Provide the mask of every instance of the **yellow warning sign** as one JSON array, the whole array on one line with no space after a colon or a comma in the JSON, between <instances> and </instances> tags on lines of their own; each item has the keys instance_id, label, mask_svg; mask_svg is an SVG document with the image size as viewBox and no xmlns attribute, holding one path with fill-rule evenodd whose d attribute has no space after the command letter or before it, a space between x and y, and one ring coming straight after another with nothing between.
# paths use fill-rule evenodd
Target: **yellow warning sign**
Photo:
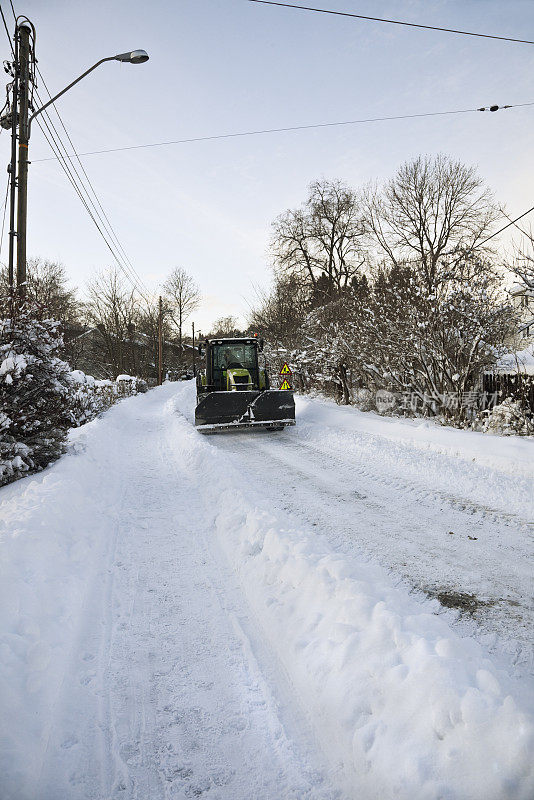
<instances>
[{"instance_id":1,"label":"yellow warning sign","mask_svg":"<svg viewBox=\"0 0 534 800\"><path fill-rule=\"evenodd\" d=\"M288 382L285 378L280 388L282 390L289 390L292 388Z\"/></svg>"},{"instance_id":2,"label":"yellow warning sign","mask_svg":"<svg viewBox=\"0 0 534 800\"><path fill-rule=\"evenodd\" d=\"M285 362L280 371L280 375L290 375L292 374L291 370L288 365L287 362Z\"/></svg>"}]
</instances>

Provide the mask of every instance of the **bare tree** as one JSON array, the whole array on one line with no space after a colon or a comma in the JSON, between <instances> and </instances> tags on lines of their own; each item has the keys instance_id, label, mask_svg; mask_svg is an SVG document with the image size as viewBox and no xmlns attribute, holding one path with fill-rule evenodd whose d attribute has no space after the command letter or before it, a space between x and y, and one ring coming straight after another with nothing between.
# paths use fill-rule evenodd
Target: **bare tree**
<instances>
[{"instance_id":1,"label":"bare tree","mask_svg":"<svg viewBox=\"0 0 534 800\"><path fill-rule=\"evenodd\" d=\"M314 293L322 295L322 303L337 296L349 286L352 278L364 262L362 247L364 231L358 200L354 192L340 182L324 180L310 184L308 197L301 208L287 211L274 220L271 247L276 272L280 275L291 275L307 282Z\"/></svg>"},{"instance_id":2,"label":"bare tree","mask_svg":"<svg viewBox=\"0 0 534 800\"><path fill-rule=\"evenodd\" d=\"M461 256L477 251L482 256L479 245L488 234L498 214L493 198L474 168L466 166L445 155L420 157L401 166L394 177L385 184L381 191L368 186L363 198L366 226L372 241L395 267L408 263L413 266L421 284L429 291L436 289L453 274L458 278L458 270L469 269L476 261Z\"/></svg>"},{"instance_id":3,"label":"bare tree","mask_svg":"<svg viewBox=\"0 0 534 800\"><path fill-rule=\"evenodd\" d=\"M136 349L134 345L135 328L139 312L139 302L133 289L126 286L116 267L100 273L87 286L87 301L85 305L85 315L88 322L98 328L101 334L103 345L101 356L101 368L114 378L123 371L138 374L138 366L136 362Z\"/></svg>"},{"instance_id":4,"label":"bare tree","mask_svg":"<svg viewBox=\"0 0 534 800\"><path fill-rule=\"evenodd\" d=\"M522 283L528 289L534 292L534 235L531 228L527 229L519 228L523 236L519 243L515 245L512 257L508 260L507 267Z\"/></svg>"},{"instance_id":5,"label":"bare tree","mask_svg":"<svg viewBox=\"0 0 534 800\"><path fill-rule=\"evenodd\" d=\"M173 271L163 287L166 297L166 305L170 318L177 329L180 349L182 346L182 337L183 325L193 312L199 307L201 299L201 294L199 288L194 280L184 269L177 267Z\"/></svg>"},{"instance_id":6,"label":"bare tree","mask_svg":"<svg viewBox=\"0 0 534 800\"><path fill-rule=\"evenodd\" d=\"M211 332L207 335L210 337L232 337L239 336L242 332L239 330L238 321L236 317L230 315L219 318L213 323Z\"/></svg>"},{"instance_id":7,"label":"bare tree","mask_svg":"<svg viewBox=\"0 0 534 800\"><path fill-rule=\"evenodd\" d=\"M36 303L42 310L52 318L64 323L74 323L79 317L81 309L74 290L69 289L67 285L68 281L65 268L61 263L39 257L35 257L28 260L26 294L28 299ZM5 296L9 293L8 271L7 267L3 267L0 274L1 294Z\"/></svg>"},{"instance_id":8,"label":"bare tree","mask_svg":"<svg viewBox=\"0 0 534 800\"><path fill-rule=\"evenodd\" d=\"M303 280L294 275L275 276L274 285L270 291L257 290L257 296L255 305L252 309L249 318L250 327L265 336L271 344L277 344L292 348L298 340L299 330L305 319L311 304L311 293L309 288Z\"/></svg>"}]
</instances>

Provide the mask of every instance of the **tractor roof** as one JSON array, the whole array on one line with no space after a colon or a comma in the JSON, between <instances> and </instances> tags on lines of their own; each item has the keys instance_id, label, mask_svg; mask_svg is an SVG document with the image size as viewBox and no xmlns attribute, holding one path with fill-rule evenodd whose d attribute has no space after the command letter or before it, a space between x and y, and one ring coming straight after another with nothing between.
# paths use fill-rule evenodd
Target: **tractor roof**
<instances>
[{"instance_id":1,"label":"tractor roof","mask_svg":"<svg viewBox=\"0 0 534 800\"><path fill-rule=\"evenodd\" d=\"M259 337L234 337L230 338L222 337L214 337L207 340L210 344L228 344L237 343L254 344L259 342Z\"/></svg>"}]
</instances>

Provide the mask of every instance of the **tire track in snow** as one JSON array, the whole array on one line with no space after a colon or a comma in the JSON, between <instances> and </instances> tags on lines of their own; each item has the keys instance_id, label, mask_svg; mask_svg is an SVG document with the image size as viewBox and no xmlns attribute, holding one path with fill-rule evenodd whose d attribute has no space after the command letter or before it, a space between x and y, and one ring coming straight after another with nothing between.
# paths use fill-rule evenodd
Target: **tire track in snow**
<instances>
[{"instance_id":1,"label":"tire track in snow","mask_svg":"<svg viewBox=\"0 0 534 800\"><path fill-rule=\"evenodd\" d=\"M376 559L410 586L432 596L446 590L477 597L483 602L472 617L462 616L461 624L490 648L502 654L518 673L532 671L534 658L531 634L534 621L534 608L529 590L530 572L531 531L527 522L511 515L476 505L466 509L464 502L424 488L408 479L392 477L362 463L352 449L335 455L300 437L297 429L276 435L258 434L254 437L243 433L211 438L214 444L239 460L240 467L248 472L263 505L267 503L288 515L288 522L305 520L312 528L321 532L335 549L360 560ZM484 547L484 559L477 564L477 547Z\"/></svg>"},{"instance_id":2,"label":"tire track in snow","mask_svg":"<svg viewBox=\"0 0 534 800\"><path fill-rule=\"evenodd\" d=\"M111 702L112 756L118 766L102 796L116 800L125 796L140 800L157 800L205 796L214 800L269 800L278 796L294 800L334 800L340 796L314 763L322 759L309 742L307 748L288 737L278 715L278 704L263 677L261 663L251 656L253 642L243 631L248 619L248 609L239 590L230 591L209 543L209 522L196 486L191 485L168 443L161 413L161 396L132 421L131 433L124 429L124 451L119 455L128 492L121 519L114 565L113 630L105 681ZM301 722L296 717L292 720L297 734Z\"/></svg>"},{"instance_id":3,"label":"tire track in snow","mask_svg":"<svg viewBox=\"0 0 534 800\"><path fill-rule=\"evenodd\" d=\"M237 640L236 646L242 651L253 686L260 694L259 704L266 707L269 732L272 739L278 743L282 763L299 763L304 772L306 785L296 789L278 782L276 790L276 797L300 800L316 798L327 800L344 800L337 788L329 788L329 783L336 784L338 779L328 768L317 737L315 728L308 711L296 702L296 691L286 670L266 644L261 633L261 624L250 607L245 605L242 590L216 538L211 530L209 538L205 529L201 526L197 532L206 559L210 565L206 578L219 606L231 624ZM179 468L175 457L166 446L161 452L178 480L184 480L184 467ZM212 509L206 508L209 518L213 515ZM272 800L269 793L265 800Z\"/></svg>"}]
</instances>

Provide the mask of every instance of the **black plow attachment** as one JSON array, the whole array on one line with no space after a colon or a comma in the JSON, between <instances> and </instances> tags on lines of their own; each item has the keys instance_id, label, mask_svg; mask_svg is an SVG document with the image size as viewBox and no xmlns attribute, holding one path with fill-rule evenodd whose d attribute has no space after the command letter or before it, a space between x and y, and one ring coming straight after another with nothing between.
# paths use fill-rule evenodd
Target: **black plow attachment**
<instances>
[{"instance_id":1,"label":"black plow attachment","mask_svg":"<svg viewBox=\"0 0 534 800\"><path fill-rule=\"evenodd\" d=\"M195 412L195 424L199 431L204 432L218 432L216 431L259 427L275 429L281 429L287 425L295 425L295 406L293 392L289 390L266 390L264 391L231 391L215 392L199 395L198 402Z\"/></svg>"}]
</instances>

